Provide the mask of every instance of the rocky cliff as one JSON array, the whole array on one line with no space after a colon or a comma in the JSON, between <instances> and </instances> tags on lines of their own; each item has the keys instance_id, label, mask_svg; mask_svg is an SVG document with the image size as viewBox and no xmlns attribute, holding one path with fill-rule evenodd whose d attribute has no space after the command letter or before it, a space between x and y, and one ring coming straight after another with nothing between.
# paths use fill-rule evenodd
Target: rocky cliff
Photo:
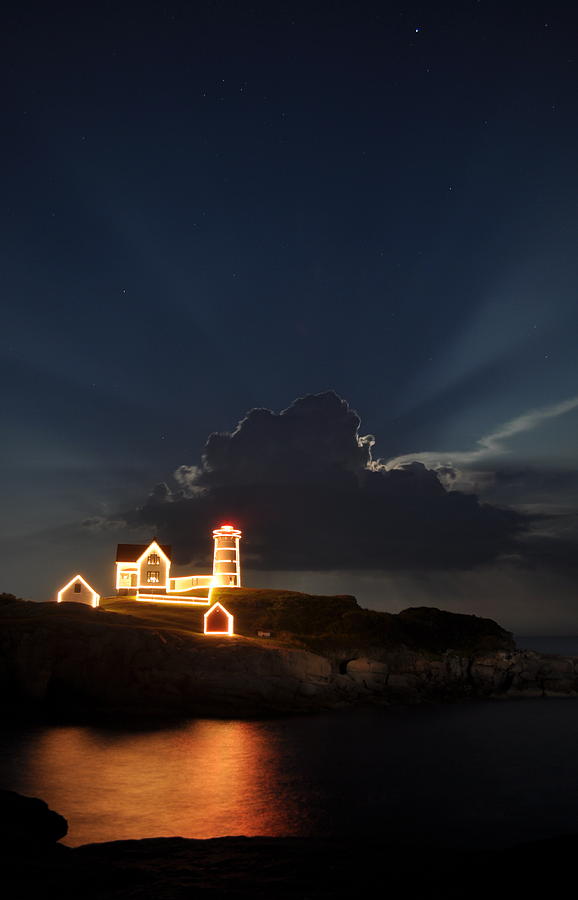
<instances>
[{"instance_id":1,"label":"rocky cliff","mask_svg":"<svg viewBox=\"0 0 578 900\"><path fill-rule=\"evenodd\" d=\"M0 605L0 702L5 710L57 710L89 717L99 713L126 715L256 715L312 711L364 703L408 703L476 697L573 696L578 694L578 660L516 650L511 635L490 620L427 609L407 610L395 617L361 610L352 598L346 598L344 616L349 618L347 628L324 635L293 635L293 640L259 640L246 636L206 638L187 627L188 610L170 611L133 604L135 616L73 604L35 604L9 599Z\"/></svg>"}]
</instances>

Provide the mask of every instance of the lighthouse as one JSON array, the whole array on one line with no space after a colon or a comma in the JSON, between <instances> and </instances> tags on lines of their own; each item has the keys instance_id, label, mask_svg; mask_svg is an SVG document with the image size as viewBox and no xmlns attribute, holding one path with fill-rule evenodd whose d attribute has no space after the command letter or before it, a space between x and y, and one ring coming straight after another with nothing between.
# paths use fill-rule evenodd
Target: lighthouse
<instances>
[{"instance_id":1,"label":"lighthouse","mask_svg":"<svg viewBox=\"0 0 578 900\"><path fill-rule=\"evenodd\" d=\"M220 525L220 528L213 530L214 546L213 586L241 587L239 544L242 532L230 524Z\"/></svg>"}]
</instances>

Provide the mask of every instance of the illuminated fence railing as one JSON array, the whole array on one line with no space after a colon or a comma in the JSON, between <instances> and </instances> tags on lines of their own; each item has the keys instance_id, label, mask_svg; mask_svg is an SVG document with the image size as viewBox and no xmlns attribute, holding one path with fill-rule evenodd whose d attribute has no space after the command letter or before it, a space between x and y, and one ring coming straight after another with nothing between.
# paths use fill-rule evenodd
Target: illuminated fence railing
<instances>
[{"instance_id":1,"label":"illuminated fence railing","mask_svg":"<svg viewBox=\"0 0 578 900\"><path fill-rule=\"evenodd\" d=\"M187 591L201 587L210 587L212 584L213 576L209 575L201 575L199 576L178 576L169 579L169 592L176 592Z\"/></svg>"}]
</instances>

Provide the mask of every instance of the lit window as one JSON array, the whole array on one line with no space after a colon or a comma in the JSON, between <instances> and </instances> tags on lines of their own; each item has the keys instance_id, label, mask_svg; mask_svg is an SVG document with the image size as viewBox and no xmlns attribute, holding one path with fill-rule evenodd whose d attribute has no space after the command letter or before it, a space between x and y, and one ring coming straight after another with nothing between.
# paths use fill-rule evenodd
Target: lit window
<instances>
[{"instance_id":1,"label":"lit window","mask_svg":"<svg viewBox=\"0 0 578 900\"><path fill-rule=\"evenodd\" d=\"M158 554L154 553L148 556L148 564L151 565L160 565L160 558Z\"/></svg>"},{"instance_id":2,"label":"lit window","mask_svg":"<svg viewBox=\"0 0 578 900\"><path fill-rule=\"evenodd\" d=\"M80 582L76 582L74 586L74 593L81 593L82 589Z\"/></svg>"},{"instance_id":3,"label":"lit window","mask_svg":"<svg viewBox=\"0 0 578 900\"><path fill-rule=\"evenodd\" d=\"M158 571L150 570L147 573L147 584L156 584L160 583L160 574Z\"/></svg>"}]
</instances>

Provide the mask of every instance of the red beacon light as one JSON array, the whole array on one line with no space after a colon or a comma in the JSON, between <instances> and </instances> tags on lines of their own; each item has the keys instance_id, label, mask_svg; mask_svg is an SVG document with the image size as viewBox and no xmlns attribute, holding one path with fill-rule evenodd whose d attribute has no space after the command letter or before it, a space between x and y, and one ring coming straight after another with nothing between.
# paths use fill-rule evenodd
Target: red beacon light
<instances>
[{"instance_id":1,"label":"red beacon light","mask_svg":"<svg viewBox=\"0 0 578 900\"><path fill-rule=\"evenodd\" d=\"M218 537L219 536L225 538L240 538L242 534L241 530L235 526L231 524L224 524L213 530L213 537Z\"/></svg>"}]
</instances>

